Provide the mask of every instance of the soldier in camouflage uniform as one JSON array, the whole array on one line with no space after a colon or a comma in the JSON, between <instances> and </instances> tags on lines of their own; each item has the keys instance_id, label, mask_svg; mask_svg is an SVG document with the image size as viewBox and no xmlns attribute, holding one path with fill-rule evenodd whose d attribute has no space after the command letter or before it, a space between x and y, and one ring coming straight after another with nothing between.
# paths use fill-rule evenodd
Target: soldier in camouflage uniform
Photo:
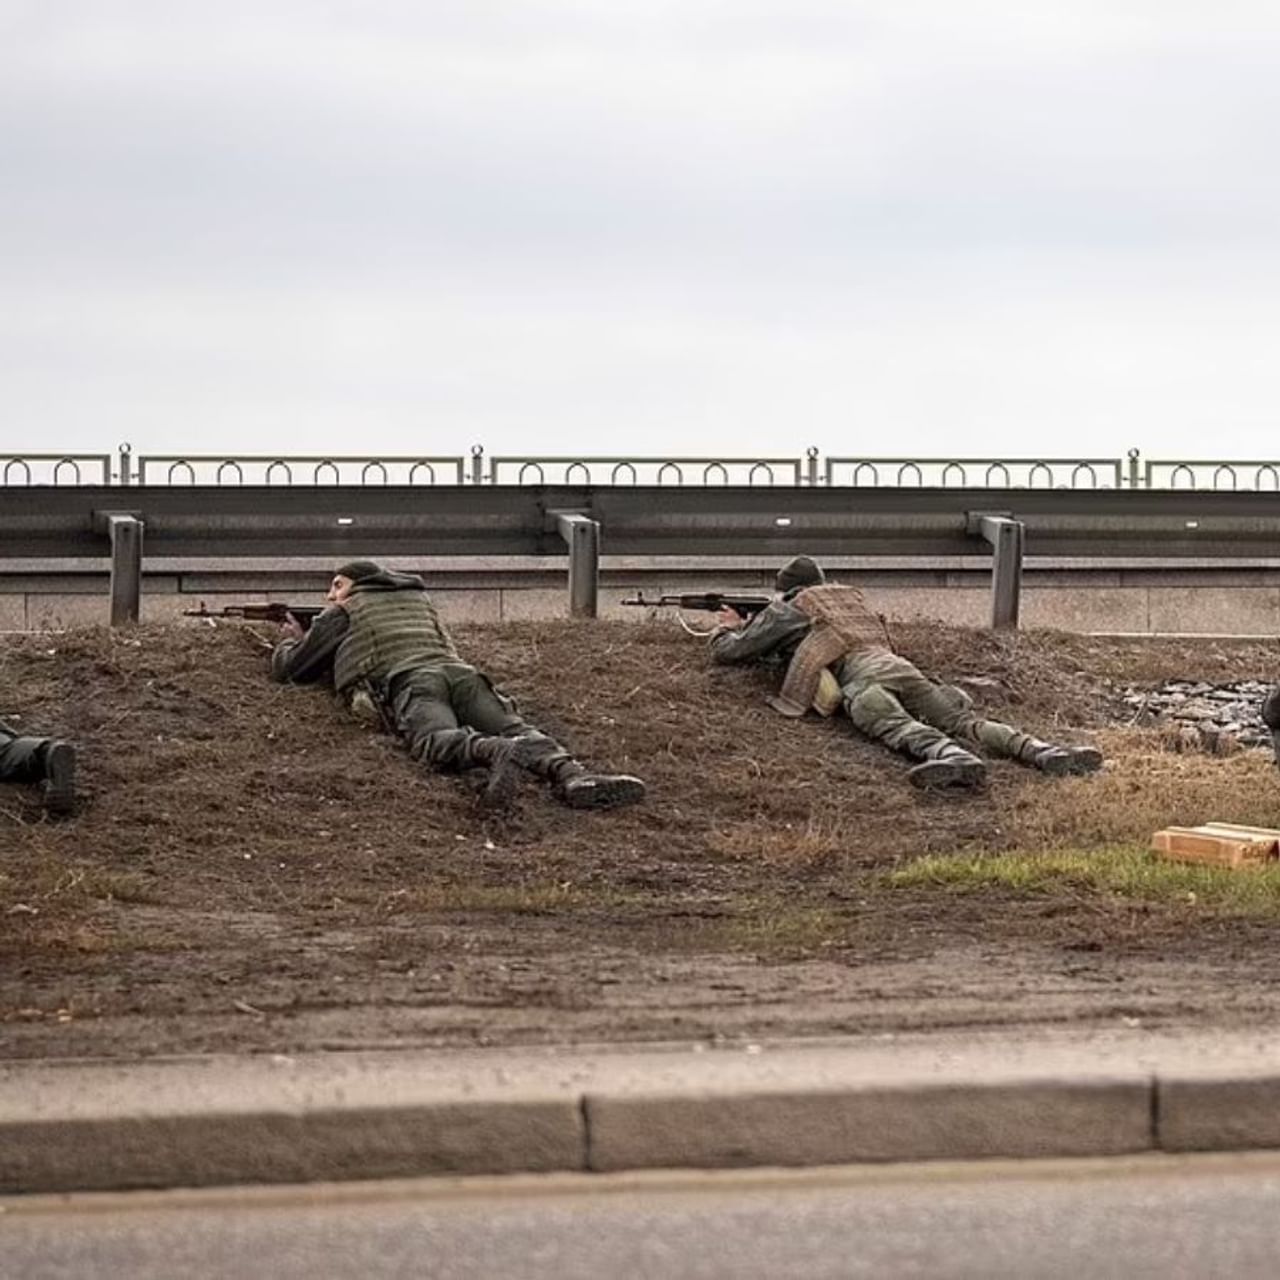
<instances>
[{"instance_id":1,"label":"soldier in camouflage uniform","mask_svg":"<svg viewBox=\"0 0 1280 1280\"><path fill-rule=\"evenodd\" d=\"M713 660L724 664L779 659L789 667L780 693L769 701L775 709L789 716L803 715L820 695L825 671L834 675L845 710L858 730L919 762L907 774L911 782L923 788L976 787L985 780L985 762L968 748L972 744L1054 775L1091 773L1101 766L1101 755L1095 748L1052 745L1002 723L980 717L963 690L929 680L913 664L893 652L881 619L867 608L857 588L826 582L821 568L809 557L798 556L783 566L777 577L778 598L748 623L731 609L720 611L720 628L710 640Z\"/></svg>"},{"instance_id":2,"label":"soldier in camouflage uniform","mask_svg":"<svg viewBox=\"0 0 1280 1280\"><path fill-rule=\"evenodd\" d=\"M0 781L38 785L41 789L46 812L52 816L65 816L73 811L75 801L74 779L75 771L75 752L71 744L59 739L23 735L7 724L0 722Z\"/></svg>"},{"instance_id":3,"label":"soldier in camouflage uniform","mask_svg":"<svg viewBox=\"0 0 1280 1280\"><path fill-rule=\"evenodd\" d=\"M521 769L550 782L558 798L571 808L602 809L639 801L646 791L643 782L634 776L591 773L554 739L523 721L511 699L496 689L489 678L460 658L420 578L387 571L371 561L352 561L337 570L327 597L331 604L304 633L295 619L284 624L285 636L272 653L272 674L277 681L304 684L332 681L336 691L350 703L372 700L386 724L404 740L412 757L437 770L489 769L484 803L498 808L510 801Z\"/></svg>"}]
</instances>

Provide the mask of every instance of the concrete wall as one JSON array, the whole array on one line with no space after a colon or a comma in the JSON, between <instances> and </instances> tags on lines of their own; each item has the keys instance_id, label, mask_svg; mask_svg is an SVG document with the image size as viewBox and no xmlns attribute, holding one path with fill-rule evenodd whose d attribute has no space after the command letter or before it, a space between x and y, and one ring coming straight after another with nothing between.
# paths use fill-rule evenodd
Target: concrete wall
<instances>
[{"instance_id":1,"label":"concrete wall","mask_svg":"<svg viewBox=\"0 0 1280 1280\"><path fill-rule=\"evenodd\" d=\"M1022 625L1079 631L1161 632L1280 635L1280 562L1249 567L1202 563L1140 563L1126 566L1030 562L1023 577ZM493 622L563 617L568 613L566 560L527 557L519 560L443 559L394 562L423 575L448 618L459 621ZM143 582L143 620L175 619L187 608L266 600L320 603L329 578L330 564L297 560L148 562ZM991 609L990 564L978 556L907 562L852 558L829 562L834 575L863 586L879 609L898 618L932 618L973 626L987 626ZM10 561L0 561L0 631L32 630L105 623L108 618L108 578L103 561ZM605 617L641 620L649 611L621 606L624 596L718 589L768 591L773 566L715 557L671 563L652 558L629 560L605 557L601 564L600 613Z\"/></svg>"}]
</instances>

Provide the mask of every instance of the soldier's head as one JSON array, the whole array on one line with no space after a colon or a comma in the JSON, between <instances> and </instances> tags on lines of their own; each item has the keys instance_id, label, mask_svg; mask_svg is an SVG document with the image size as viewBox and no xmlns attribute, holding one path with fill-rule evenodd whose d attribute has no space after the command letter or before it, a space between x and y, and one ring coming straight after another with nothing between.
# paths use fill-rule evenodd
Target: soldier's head
<instances>
[{"instance_id":1,"label":"soldier's head","mask_svg":"<svg viewBox=\"0 0 1280 1280\"><path fill-rule=\"evenodd\" d=\"M822 584L825 580L825 574L819 565L809 556L801 555L792 558L781 567L776 576L775 587L778 592L785 593L799 587L806 587Z\"/></svg>"},{"instance_id":2,"label":"soldier's head","mask_svg":"<svg viewBox=\"0 0 1280 1280\"><path fill-rule=\"evenodd\" d=\"M326 598L330 603L339 603L346 599L353 587L361 580L375 576L383 572L383 568L373 561L365 560L355 560L346 563L335 570Z\"/></svg>"}]
</instances>

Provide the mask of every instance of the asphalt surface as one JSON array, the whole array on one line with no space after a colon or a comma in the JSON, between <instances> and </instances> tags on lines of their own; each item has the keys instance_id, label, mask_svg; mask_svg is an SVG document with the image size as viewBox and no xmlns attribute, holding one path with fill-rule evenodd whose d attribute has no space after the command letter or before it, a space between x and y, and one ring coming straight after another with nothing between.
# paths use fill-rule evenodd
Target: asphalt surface
<instances>
[{"instance_id":1,"label":"asphalt surface","mask_svg":"<svg viewBox=\"0 0 1280 1280\"><path fill-rule=\"evenodd\" d=\"M135 1280L181 1275L186 1280L269 1275L279 1280L368 1280L404 1276L467 1280L503 1276L555 1280L718 1278L933 1277L1233 1277L1274 1277L1280 1257L1280 1154L1145 1156L1097 1160L950 1164L691 1174L553 1175L219 1191L32 1197L0 1201L0 1275L28 1280L129 1276Z\"/></svg>"}]
</instances>

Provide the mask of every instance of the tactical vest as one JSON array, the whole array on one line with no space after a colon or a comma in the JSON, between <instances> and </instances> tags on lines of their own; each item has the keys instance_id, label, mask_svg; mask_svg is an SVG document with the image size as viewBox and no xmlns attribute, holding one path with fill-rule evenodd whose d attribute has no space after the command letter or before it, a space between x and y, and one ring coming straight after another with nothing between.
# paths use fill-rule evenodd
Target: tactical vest
<instances>
[{"instance_id":1,"label":"tactical vest","mask_svg":"<svg viewBox=\"0 0 1280 1280\"><path fill-rule=\"evenodd\" d=\"M363 592L356 588L342 603L351 624L335 655L334 677L336 690L343 692L363 680L384 681L394 673L408 668L460 660L452 641L427 593L417 590Z\"/></svg>"},{"instance_id":2,"label":"tactical vest","mask_svg":"<svg viewBox=\"0 0 1280 1280\"><path fill-rule=\"evenodd\" d=\"M774 709L790 717L802 716L814 702L823 673L833 663L849 654L871 648L889 649L889 639L882 620L866 606L862 593L856 588L837 583L808 587L792 599L792 606L812 619L812 626L792 657L779 694L767 700Z\"/></svg>"}]
</instances>

